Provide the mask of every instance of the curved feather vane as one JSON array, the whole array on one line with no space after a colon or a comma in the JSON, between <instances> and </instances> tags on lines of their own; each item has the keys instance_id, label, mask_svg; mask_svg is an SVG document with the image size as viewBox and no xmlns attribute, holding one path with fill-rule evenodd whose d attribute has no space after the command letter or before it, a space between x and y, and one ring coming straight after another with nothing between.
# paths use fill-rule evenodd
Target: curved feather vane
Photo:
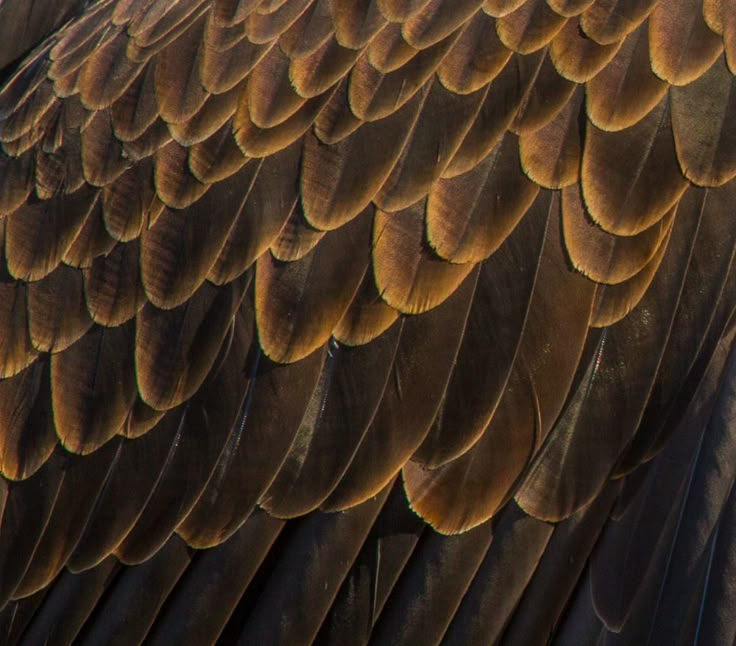
<instances>
[{"instance_id":1,"label":"curved feather vane","mask_svg":"<svg viewBox=\"0 0 736 646\"><path fill-rule=\"evenodd\" d=\"M736 2L728 0L0 0L0 643L279 643L721 644L736 634L735 541L736 125Z\"/></svg>"}]
</instances>

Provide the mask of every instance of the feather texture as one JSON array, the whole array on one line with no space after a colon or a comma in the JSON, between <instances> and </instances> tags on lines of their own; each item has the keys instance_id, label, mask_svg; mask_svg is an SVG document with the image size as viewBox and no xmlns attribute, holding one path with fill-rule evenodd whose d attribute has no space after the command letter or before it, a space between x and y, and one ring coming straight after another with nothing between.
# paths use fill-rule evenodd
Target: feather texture
<instances>
[{"instance_id":1,"label":"feather texture","mask_svg":"<svg viewBox=\"0 0 736 646\"><path fill-rule=\"evenodd\" d=\"M723 0L0 0L0 640L4 643L548 643L719 643L734 638L733 551L733 342L736 331L736 99L736 4Z\"/></svg>"}]
</instances>

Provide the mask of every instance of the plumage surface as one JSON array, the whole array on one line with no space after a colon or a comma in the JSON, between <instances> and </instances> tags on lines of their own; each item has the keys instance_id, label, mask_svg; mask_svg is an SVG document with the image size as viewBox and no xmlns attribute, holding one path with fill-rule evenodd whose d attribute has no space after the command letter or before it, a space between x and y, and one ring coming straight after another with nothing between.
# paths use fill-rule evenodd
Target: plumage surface
<instances>
[{"instance_id":1,"label":"plumage surface","mask_svg":"<svg viewBox=\"0 0 736 646\"><path fill-rule=\"evenodd\" d=\"M0 640L4 643L433 643L721 644L736 635L735 563L736 393L736 4L727 0L0 0Z\"/></svg>"}]
</instances>

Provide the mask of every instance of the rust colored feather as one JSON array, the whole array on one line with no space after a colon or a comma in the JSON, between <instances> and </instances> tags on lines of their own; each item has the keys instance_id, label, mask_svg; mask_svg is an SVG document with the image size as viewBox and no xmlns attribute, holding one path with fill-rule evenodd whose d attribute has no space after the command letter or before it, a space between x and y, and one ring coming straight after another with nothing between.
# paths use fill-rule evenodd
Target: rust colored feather
<instances>
[{"instance_id":1,"label":"rust colored feather","mask_svg":"<svg viewBox=\"0 0 736 646\"><path fill-rule=\"evenodd\" d=\"M160 115L167 123L180 123L192 117L202 106L209 95L204 88L198 74L198 53L201 47L205 18L200 18L195 24L187 28L183 35L172 42L155 58L155 92Z\"/></svg>"},{"instance_id":2,"label":"rust colored feather","mask_svg":"<svg viewBox=\"0 0 736 646\"><path fill-rule=\"evenodd\" d=\"M341 141L363 125L362 121L355 116L350 109L347 96L348 83L340 83L323 109L315 120L313 132L321 142L327 145L332 145Z\"/></svg>"},{"instance_id":3,"label":"rust colored feather","mask_svg":"<svg viewBox=\"0 0 736 646\"><path fill-rule=\"evenodd\" d=\"M164 121L157 119L153 123L140 137L132 141L123 143L123 155L133 163L142 161L158 152L166 146L172 139L171 135Z\"/></svg>"},{"instance_id":4,"label":"rust colored feather","mask_svg":"<svg viewBox=\"0 0 736 646\"><path fill-rule=\"evenodd\" d=\"M117 242L108 233L104 223L102 200L98 199L85 219L72 243L63 254L61 258L62 262L68 266L80 269L90 267L95 259L110 252Z\"/></svg>"},{"instance_id":5,"label":"rust colored feather","mask_svg":"<svg viewBox=\"0 0 736 646\"><path fill-rule=\"evenodd\" d=\"M660 245L652 259L636 274L623 282L611 285L605 284L598 287L590 324L594 327L608 327L620 321L634 309L650 286L663 259L669 243L671 229L668 229Z\"/></svg>"},{"instance_id":6,"label":"rust colored feather","mask_svg":"<svg viewBox=\"0 0 736 646\"><path fill-rule=\"evenodd\" d=\"M438 82L434 82L431 87L410 137L406 143L394 167L374 200L379 209L389 212L405 209L427 195L433 183L442 173L453 157L476 116L486 95L485 87L472 94L456 95L448 91Z\"/></svg>"},{"instance_id":7,"label":"rust colored feather","mask_svg":"<svg viewBox=\"0 0 736 646\"><path fill-rule=\"evenodd\" d=\"M274 47L269 52L255 68L248 77L247 86L241 106L241 113L246 111L250 122L259 129L269 129L281 124L296 113L304 104L306 99L298 93L292 84L289 76L290 58L278 47Z\"/></svg>"},{"instance_id":8,"label":"rust colored feather","mask_svg":"<svg viewBox=\"0 0 736 646\"><path fill-rule=\"evenodd\" d=\"M182 209L188 207L202 197L209 187L198 180L192 173L188 164L188 150L177 143L172 141L161 148L155 153L154 179L157 195L165 205L173 209Z\"/></svg>"},{"instance_id":9,"label":"rust colored feather","mask_svg":"<svg viewBox=\"0 0 736 646\"><path fill-rule=\"evenodd\" d=\"M243 154L252 157L264 157L272 155L285 148L303 136L310 127L330 98L331 92L326 93L305 101L297 111L284 121L269 129L261 129L253 123L249 114L249 108L247 102L241 102L240 106L234 117L233 128L236 141Z\"/></svg>"},{"instance_id":10,"label":"rust colored feather","mask_svg":"<svg viewBox=\"0 0 736 646\"><path fill-rule=\"evenodd\" d=\"M400 69L417 55L418 50L412 47L404 40L399 23L390 23L376 35L367 48L361 64L367 63L377 71L383 74L389 74Z\"/></svg>"},{"instance_id":11,"label":"rust colored feather","mask_svg":"<svg viewBox=\"0 0 736 646\"><path fill-rule=\"evenodd\" d=\"M300 260L310 253L321 240L327 232L315 228L307 222L298 198L293 204L287 219L278 235L270 246L270 252L276 260L284 262L292 262Z\"/></svg>"},{"instance_id":12,"label":"rust colored feather","mask_svg":"<svg viewBox=\"0 0 736 646\"><path fill-rule=\"evenodd\" d=\"M188 163L190 171L195 178L204 184L211 184L225 179L240 169L248 160L239 147L234 136L231 119L210 137L204 141L193 145L188 152Z\"/></svg>"},{"instance_id":13,"label":"rust colored feather","mask_svg":"<svg viewBox=\"0 0 736 646\"><path fill-rule=\"evenodd\" d=\"M148 219L148 212L154 200L155 194L153 183L153 169L150 159L132 166L112 183L107 185L102 192L102 205L105 228L112 238L121 242L126 242L136 239L140 234Z\"/></svg>"},{"instance_id":14,"label":"rust colored feather","mask_svg":"<svg viewBox=\"0 0 736 646\"><path fill-rule=\"evenodd\" d=\"M106 35L104 44L97 46L81 67L79 77L76 84L81 101L85 108L92 110L99 110L110 107L114 102L122 96L140 73L144 63L130 60L126 55L126 51L129 41L128 36L124 30L119 30L116 35Z\"/></svg>"},{"instance_id":15,"label":"rust colored feather","mask_svg":"<svg viewBox=\"0 0 736 646\"><path fill-rule=\"evenodd\" d=\"M221 94L210 95L198 112L187 121L179 124L168 124L169 131L174 140L189 148L195 144L204 141L215 134L222 126L228 122L235 113L238 105L242 98L243 88L240 84Z\"/></svg>"},{"instance_id":16,"label":"rust colored feather","mask_svg":"<svg viewBox=\"0 0 736 646\"><path fill-rule=\"evenodd\" d=\"M428 469L410 460L403 469L404 484L411 506L437 530L446 534L464 533L493 516L511 496L512 488L532 454L538 423L532 403L534 399L533 389L526 376L513 371L504 385L505 391L489 425L475 444L464 454L436 468Z\"/></svg>"},{"instance_id":17,"label":"rust colored feather","mask_svg":"<svg viewBox=\"0 0 736 646\"><path fill-rule=\"evenodd\" d=\"M142 136L151 126L159 116L158 108L155 96L155 68L154 64L148 64L119 98L113 103L110 109L113 130L117 138L126 142L135 140Z\"/></svg>"},{"instance_id":18,"label":"rust colored feather","mask_svg":"<svg viewBox=\"0 0 736 646\"><path fill-rule=\"evenodd\" d=\"M165 209L150 228L143 232L141 239L141 280L150 302L161 309L170 309L188 301L203 282L215 264L238 215L238 211L233 206L247 199L249 184L242 181L238 173L227 179L214 185L194 204L187 211Z\"/></svg>"},{"instance_id":19,"label":"rust colored feather","mask_svg":"<svg viewBox=\"0 0 736 646\"><path fill-rule=\"evenodd\" d=\"M82 144L81 150L82 167L85 179L90 185L102 187L117 179L130 165L122 144L114 135L110 114L106 111L98 111L81 135Z\"/></svg>"},{"instance_id":20,"label":"rust colored feather","mask_svg":"<svg viewBox=\"0 0 736 646\"><path fill-rule=\"evenodd\" d=\"M361 53L360 49L352 49L341 46L335 38L331 37L325 44L308 56L302 57L292 61L289 72L289 77L296 91L302 96L313 97L328 91L345 77L352 68Z\"/></svg>"},{"instance_id":21,"label":"rust colored feather","mask_svg":"<svg viewBox=\"0 0 736 646\"><path fill-rule=\"evenodd\" d=\"M381 12L377 3L370 0L331 0L330 4L336 39L340 45L353 49L359 49L365 46L386 24L386 19Z\"/></svg>"}]
</instances>

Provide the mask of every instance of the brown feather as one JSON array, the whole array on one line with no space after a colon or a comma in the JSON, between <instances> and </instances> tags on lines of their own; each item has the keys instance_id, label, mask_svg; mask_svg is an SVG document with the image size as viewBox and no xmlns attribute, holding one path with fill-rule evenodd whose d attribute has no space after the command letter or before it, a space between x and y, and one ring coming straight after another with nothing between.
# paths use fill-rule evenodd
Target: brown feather
<instances>
[{"instance_id":1,"label":"brown feather","mask_svg":"<svg viewBox=\"0 0 736 646\"><path fill-rule=\"evenodd\" d=\"M428 311L442 303L451 296L476 265L472 262L461 264L453 264L442 259L431 249L426 239L425 218L426 200L396 213L376 212L373 230L373 268L377 289L388 305L404 314L416 314Z\"/></svg>"},{"instance_id":2,"label":"brown feather","mask_svg":"<svg viewBox=\"0 0 736 646\"><path fill-rule=\"evenodd\" d=\"M85 334L93 322L85 305L82 272L61 264L57 269L40 281L29 284L27 301L29 330L33 347L40 352L59 352L67 348Z\"/></svg>"},{"instance_id":3,"label":"brown feather","mask_svg":"<svg viewBox=\"0 0 736 646\"><path fill-rule=\"evenodd\" d=\"M318 382L325 359L325 350L321 349L299 362L282 365L272 363L255 347L245 366L250 382L244 403L229 438L206 488L194 507L176 531L192 546L200 548L219 544L235 532L246 520L276 475L297 432ZM283 413L276 418L272 411L281 409Z\"/></svg>"},{"instance_id":4,"label":"brown feather","mask_svg":"<svg viewBox=\"0 0 736 646\"><path fill-rule=\"evenodd\" d=\"M423 441L430 429L444 395L461 341L477 279L477 271L473 271L456 291L444 303L425 314L405 319L388 384L376 413L341 481L322 507L326 512L345 509L376 495L393 478Z\"/></svg>"},{"instance_id":5,"label":"brown feather","mask_svg":"<svg viewBox=\"0 0 736 646\"><path fill-rule=\"evenodd\" d=\"M222 284L236 278L266 252L269 246L274 243L298 200L298 179L301 145L298 141L287 148L262 160L254 160L234 175L242 193L242 199L229 204L230 208L237 207L234 223L215 262L208 275L208 279L218 284Z\"/></svg>"},{"instance_id":6,"label":"brown feather","mask_svg":"<svg viewBox=\"0 0 736 646\"><path fill-rule=\"evenodd\" d=\"M486 85L496 77L507 63L513 52L501 42L497 35L495 20L480 10L467 21L460 34L438 68L438 77L445 87L452 92L465 94L476 91Z\"/></svg>"},{"instance_id":7,"label":"brown feather","mask_svg":"<svg viewBox=\"0 0 736 646\"><path fill-rule=\"evenodd\" d=\"M351 346L359 346L370 342L385 332L396 320L399 316L398 312L386 304L378 292L374 278L374 271L371 266L366 273L352 301L344 315L333 331L334 338L341 343Z\"/></svg>"},{"instance_id":8,"label":"brown feather","mask_svg":"<svg viewBox=\"0 0 736 646\"><path fill-rule=\"evenodd\" d=\"M582 153L582 139L581 126L583 107L583 86L577 86L574 93L560 112L546 124L530 133L522 134L519 141L521 164L526 174L541 187L556 189L571 185L578 182Z\"/></svg>"},{"instance_id":9,"label":"brown feather","mask_svg":"<svg viewBox=\"0 0 736 646\"><path fill-rule=\"evenodd\" d=\"M387 384L401 332L401 325L397 324L370 343L353 348L342 347L335 343L331 343L321 382L312 399L292 446L277 475L259 504L270 514L281 518L301 516L317 508L339 483L375 413Z\"/></svg>"},{"instance_id":10,"label":"brown feather","mask_svg":"<svg viewBox=\"0 0 736 646\"><path fill-rule=\"evenodd\" d=\"M604 45L619 41L640 25L653 10L659 0L598 0L581 15L581 27L586 34L600 44Z\"/></svg>"},{"instance_id":11,"label":"brown feather","mask_svg":"<svg viewBox=\"0 0 736 646\"><path fill-rule=\"evenodd\" d=\"M257 261L255 289L257 323L260 343L266 355L276 362L289 363L304 358L326 342L347 309L367 269L370 257L370 230L373 212L370 207L346 225L335 231L328 232L311 252L298 261L284 263L275 259L271 254L265 254Z\"/></svg>"},{"instance_id":12,"label":"brown feather","mask_svg":"<svg viewBox=\"0 0 736 646\"><path fill-rule=\"evenodd\" d=\"M48 460L58 441L55 431L52 413L50 388L49 361L44 358L37 361L15 376L3 379L0 383L0 422L2 422L3 433L0 439L0 469L6 478L14 480L24 480L38 471ZM4 482L0 490L4 489Z\"/></svg>"},{"instance_id":13,"label":"brown feather","mask_svg":"<svg viewBox=\"0 0 736 646\"><path fill-rule=\"evenodd\" d=\"M488 156L513 121L520 107L526 100L539 73L545 57L544 52L540 51L527 56L517 55L512 56L497 77L492 81L484 102L474 122L468 131L461 145L443 175L448 178L471 171Z\"/></svg>"},{"instance_id":14,"label":"brown feather","mask_svg":"<svg viewBox=\"0 0 736 646\"><path fill-rule=\"evenodd\" d=\"M84 271L84 297L89 314L95 322L108 327L120 325L132 318L146 302L145 292L140 281L139 272L140 249L138 239L131 242L116 245L108 255L96 258L89 269Z\"/></svg>"},{"instance_id":15,"label":"brown feather","mask_svg":"<svg viewBox=\"0 0 736 646\"><path fill-rule=\"evenodd\" d=\"M483 434L502 398L522 336L539 262L549 214L550 193L545 191L499 249L481 265L478 283L458 355L442 406L426 439L413 456L413 460L434 469L466 452ZM512 271L515 279L508 281L505 277ZM506 416L520 413L509 411ZM405 472L405 480L408 486L408 477Z\"/></svg>"},{"instance_id":16,"label":"brown feather","mask_svg":"<svg viewBox=\"0 0 736 646\"><path fill-rule=\"evenodd\" d=\"M709 70L684 87L673 87L671 91L672 103L672 122L678 159L684 175L694 183L703 186L719 186L736 176L736 125L729 117L736 109L736 82L723 57L719 57Z\"/></svg>"},{"instance_id":17,"label":"brown feather","mask_svg":"<svg viewBox=\"0 0 736 646\"><path fill-rule=\"evenodd\" d=\"M699 78L714 62L724 49L722 39L712 32L705 23L702 10L702 0L660 0L649 19L649 35L652 69L659 77L673 85L685 85Z\"/></svg>"},{"instance_id":18,"label":"brown feather","mask_svg":"<svg viewBox=\"0 0 736 646\"><path fill-rule=\"evenodd\" d=\"M499 37L506 47L518 53L526 55L537 51L549 43L564 26L566 19L552 10L545 0L527 0L518 8L497 20L497 29Z\"/></svg>"},{"instance_id":19,"label":"brown feather","mask_svg":"<svg viewBox=\"0 0 736 646\"><path fill-rule=\"evenodd\" d=\"M73 345L62 352L51 355L51 387L55 426L61 442L69 451L82 454L90 454L106 442L121 428L136 397L135 368L133 364L134 326L130 323L117 328L104 328L96 327Z\"/></svg>"},{"instance_id":20,"label":"brown feather","mask_svg":"<svg viewBox=\"0 0 736 646\"><path fill-rule=\"evenodd\" d=\"M661 218L674 204L687 187L687 181L683 178L677 163L674 140L669 117L669 101L665 98L640 122L620 132L605 132L590 124L587 129L581 176L583 198L591 217L607 231L621 235L633 235L649 227ZM658 191L650 190L656 184Z\"/></svg>"},{"instance_id":21,"label":"brown feather","mask_svg":"<svg viewBox=\"0 0 736 646\"><path fill-rule=\"evenodd\" d=\"M366 207L380 189L402 151L414 126L426 94L418 93L415 97L385 119L363 125L350 135L334 145L325 145L309 132L305 138L301 175L302 203L306 219L314 226L324 230L337 228L350 220ZM373 145L379 132L386 145L379 148Z\"/></svg>"}]
</instances>

